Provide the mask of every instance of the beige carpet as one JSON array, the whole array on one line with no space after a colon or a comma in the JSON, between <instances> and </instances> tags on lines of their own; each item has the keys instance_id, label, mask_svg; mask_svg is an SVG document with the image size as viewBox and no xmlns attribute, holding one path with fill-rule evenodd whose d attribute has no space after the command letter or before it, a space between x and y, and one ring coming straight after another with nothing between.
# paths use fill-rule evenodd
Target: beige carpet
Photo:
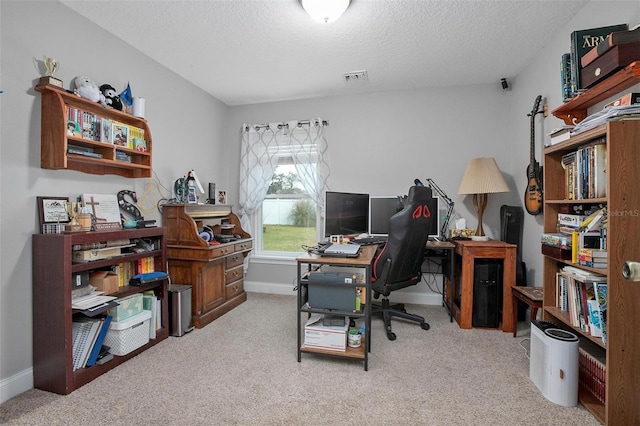
<instances>
[{"instance_id":1,"label":"beige carpet","mask_svg":"<svg viewBox=\"0 0 640 426\"><path fill-rule=\"evenodd\" d=\"M295 297L249 293L248 301L204 328L181 337L172 337L67 396L62 396L37 390L28 391L0 405L0 423L14 425L104 424L109 425L165 424L178 425L327 425L346 424L393 425L599 425L583 407L564 408L547 401L528 378L528 361L520 337L494 330L462 330L450 322L444 308L437 306L408 306L408 311L423 313L431 325L430 331L424 331L417 324L394 321L394 330L398 336L396 342L387 340L380 320L374 319L369 371L364 371L362 362L303 354L301 363L297 362ZM528 335L525 325L521 323L522 337Z\"/></svg>"}]
</instances>

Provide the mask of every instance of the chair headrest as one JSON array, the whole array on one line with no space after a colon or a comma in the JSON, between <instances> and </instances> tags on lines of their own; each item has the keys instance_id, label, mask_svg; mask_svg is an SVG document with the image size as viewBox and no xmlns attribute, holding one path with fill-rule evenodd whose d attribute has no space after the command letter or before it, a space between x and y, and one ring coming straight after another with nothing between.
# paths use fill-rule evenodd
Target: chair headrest
<instances>
[{"instance_id":1,"label":"chair headrest","mask_svg":"<svg viewBox=\"0 0 640 426\"><path fill-rule=\"evenodd\" d=\"M409 204L416 202L422 202L431 198L432 198L432 191L430 188L423 186L411 186L407 196L406 203Z\"/></svg>"}]
</instances>

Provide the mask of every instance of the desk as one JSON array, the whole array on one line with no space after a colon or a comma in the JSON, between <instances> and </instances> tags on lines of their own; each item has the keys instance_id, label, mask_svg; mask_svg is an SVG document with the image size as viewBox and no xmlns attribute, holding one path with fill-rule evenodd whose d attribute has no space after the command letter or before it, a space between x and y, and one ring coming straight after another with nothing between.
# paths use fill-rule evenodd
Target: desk
<instances>
[{"instance_id":1,"label":"desk","mask_svg":"<svg viewBox=\"0 0 640 426\"><path fill-rule=\"evenodd\" d=\"M503 286L501 327L503 332L513 332L513 313L511 293L511 287L516 283L516 245L494 240L487 241L455 240L456 263L450 302L453 307L454 316L461 329L472 329L473 291L475 273L474 264L476 259L503 259L503 264ZM458 293L460 298L456 300Z\"/></svg>"},{"instance_id":2,"label":"desk","mask_svg":"<svg viewBox=\"0 0 640 426\"><path fill-rule=\"evenodd\" d=\"M371 289L372 265L375 253L378 247L377 245L362 246L359 256L355 258L346 258L324 257L310 254L297 258L297 270L298 284L297 289L298 349L297 354L299 363L301 360L301 352L321 354L337 357L360 359L364 361L364 370L368 371L368 356L371 345L371 302L372 298ZM336 311L310 308L307 303L307 294L308 285L302 280L307 272L323 265L348 268L363 268L365 272L365 297L364 310L360 313L344 312L340 315L363 318L365 323L365 334L363 344L357 348L347 347L345 352L327 350L309 347L305 347L302 339L304 331L301 314L308 313L307 317L312 313L329 313L336 315ZM302 265L307 265L307 271L302 272Z\"/></svg>"},{"instance_id":3,"label":"desk","mask_svg":"<svg viewBox=\"0 0 640 426\"><path fill-rule=\"evenodd\" d=\"M442 306L446 307L449 313L450 322L453 322L453 309L450 300L451 288L451 284L453 276L454 264L454 252L455 246L453 243L446 241L428 241L427 245L427 249L425 253L425 259L440 259L442 267L442 277L443 281L442 290ZM448 265L445 269L445 261L446 261Z\"/></svg>"}]
</instances>

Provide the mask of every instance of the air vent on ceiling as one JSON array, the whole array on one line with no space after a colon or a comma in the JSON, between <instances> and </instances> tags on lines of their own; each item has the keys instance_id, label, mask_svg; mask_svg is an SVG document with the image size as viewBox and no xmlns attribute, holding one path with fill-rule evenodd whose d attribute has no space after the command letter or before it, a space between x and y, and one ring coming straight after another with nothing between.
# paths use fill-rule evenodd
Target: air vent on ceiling
<instances>
[{"instance_id":1,"label":"air vent on ceiling","mask_svg":"<svg viewBox=\"0 0 640 426\"><path fill-rule=\"evenodd\" d=\"M368 80L367 72L363 70L364 71L359 71L347 73L344 74L344 77L345 83L359 82Z\"/></svg>"}]
</instances>

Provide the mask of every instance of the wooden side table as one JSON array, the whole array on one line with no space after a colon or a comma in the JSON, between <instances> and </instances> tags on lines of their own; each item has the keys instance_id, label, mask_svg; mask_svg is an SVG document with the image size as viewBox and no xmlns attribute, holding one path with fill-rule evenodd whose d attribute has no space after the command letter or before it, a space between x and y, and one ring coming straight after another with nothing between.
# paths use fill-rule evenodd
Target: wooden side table
<instances>
[{"instance_id":1,"label":"wooden side table","mask_svg":"<svg viewBox=\"0 0 640 426\"><path fill-rule=\"evenodd\" d=\"M543 301L543 287L513 286L512 289L513 325L513 337L516 337L517 330L518 308L518 300L520 300L527 304L530 308L530 320L533 321L537 318L537 310L542 307Z\"/></svg>"},{"instance_id":2,"label":"wooden side table","mask_svg":"<svg viewBox=\"0 0 640 426\"><path fill-rule=\"evenodd\" d=\"M456 271L460 270L460 275L454 280L454 286L452 294L452 304L454 316L461 329L472 329L473 297L473 290L475 273L474 266L476 259L503 259L503 271L502 284L503 288L501 328L505 333L514 331L513 316L513 306L511 300L511 289L516 283L516 245L494 240L485 241L455 240ZM461 297L456 300L458 293Z\"/></svg>"}]
</instances>

